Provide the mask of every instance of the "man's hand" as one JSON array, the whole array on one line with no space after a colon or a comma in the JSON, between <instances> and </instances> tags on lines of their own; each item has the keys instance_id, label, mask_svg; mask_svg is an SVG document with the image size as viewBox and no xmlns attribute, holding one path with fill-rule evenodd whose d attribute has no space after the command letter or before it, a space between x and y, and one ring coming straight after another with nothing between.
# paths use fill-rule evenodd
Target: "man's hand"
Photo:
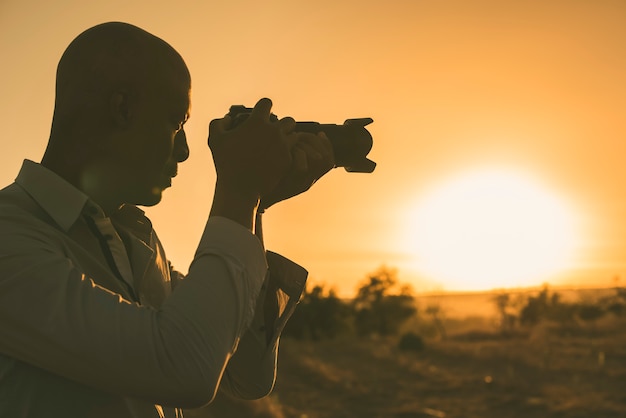
<instances>
[{"instance_id":1,"label":"man's hand","mask_svg":"<svg viewBox=\"0 0 626 418\"><path fill-rule=\"evenodd\" d=\"M231 130L229 117L213 120L210 125L209 132L209 146L212 152L218 178L218 182L222 182L239 190L259 195L274 189L291 165L291 155L290 150L292 141L289 140L288 134L296 125L292 118L286 118L274 123L270 122L270 111L273 103L268 99L261 99L256 105L247 119L239 126Z\"/></svg>"},{"instance_id":2,"label":"man's hand","mask_svg":"<svg viewBox=\"0 0 626 418\"><path fill-rule=\"evenodd\" d=\"M256 105L248 118L236 128L230 129L230 118L217 119L212 121L209 128L209 137L208 141L213 157L217 174L217 181L211 215L227 217L251 229L255 210L259 202L260 197L274 190L292 166L292 155L291 150L294 140L288 136L295 125L293 118L285 118L275 122L270 122L270 111L273 103L268 99L261 99Z\"/></svg>"},{"instance_id":3,"label":"man's hand","mask_svg":"<svg viewBox=\"0 0 626 418\"><path fill-rule=\"evenodd\" d=\"M292 161L291 168L274 189L269 192L261 195L261 199L260 208L265 209L278 202L290 198L308 190L316 181L334 167L334 157L332 145L324 133L315 134L294 132L289 135L289 139L293 144L291 149Z\"/></svg>"}]
</instances>

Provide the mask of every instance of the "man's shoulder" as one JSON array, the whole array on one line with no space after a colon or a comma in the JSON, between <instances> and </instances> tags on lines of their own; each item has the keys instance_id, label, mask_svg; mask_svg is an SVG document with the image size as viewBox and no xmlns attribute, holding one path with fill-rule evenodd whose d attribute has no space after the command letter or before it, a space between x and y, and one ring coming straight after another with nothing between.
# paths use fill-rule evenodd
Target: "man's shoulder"
<instances>
[{"instance_id":1,"label":"man's shoulder","mask_svg":"<svg viewBox=\"0 0 626 418\"><path fill-rule=\"evenodd\" d=\"M28 194L25 190L16 183L14 183L0 190L0 227L5 233L22 229L36 229L41 230L42 226L46 225L50 226L53 222L49 216Z\"/></svg>"},{"instance_id":2,"label":"man's shoulder","mask_svg":"<svg viewBox=\"0 0 626 418\"><path fill-rule=\"evenodd\" d=\"M39 206L37 204L27 192L17 183L13 183L0 190L0 217L3 217L25 212L36 213Z\"/></svg>"},{"instance_id":3,"label":"man's shoulder","mask_svg":"<svg viewBox=\"0 0 626 418\"><path fill-rule=\"evenodd\" d=\"M36 204L24 189L16 183L13 183L0 190L0 218L4 218L30 212L36 212Z\"/></svg>"}]
</instances>

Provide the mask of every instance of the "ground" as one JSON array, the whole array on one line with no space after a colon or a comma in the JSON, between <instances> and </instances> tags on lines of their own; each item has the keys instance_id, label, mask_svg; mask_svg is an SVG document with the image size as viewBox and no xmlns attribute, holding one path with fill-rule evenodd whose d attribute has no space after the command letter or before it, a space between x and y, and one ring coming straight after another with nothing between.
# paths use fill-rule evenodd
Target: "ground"
<instances>
[{"instance_id":1,"label":"ground","mask_svg":"<svg viewBox=\"0 0 626 418\"><path fill-rule=\"evenodd\" d=\"M626 418L626 323L625 319L607 318L595 324L573 325L542 324L511 336L502 336L497 329L485 325L479 330L460 330L458 325L449 332L448 338L432 337L425 340L425 347L422 351L408 352L397 349L397 338L369 338L343 337L331 340L313 342L282 339L278 378L274 393L269 398L249 403L237 403L221 398L211 409L210 417L317 418L519 418Z\"/></svg>"}]
</instances>

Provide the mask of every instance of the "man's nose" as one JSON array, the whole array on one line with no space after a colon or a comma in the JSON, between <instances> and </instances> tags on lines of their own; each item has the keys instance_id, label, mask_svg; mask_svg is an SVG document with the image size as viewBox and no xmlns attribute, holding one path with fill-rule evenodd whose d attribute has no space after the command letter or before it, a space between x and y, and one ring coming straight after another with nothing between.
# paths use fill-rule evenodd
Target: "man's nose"
<instances>
[{"instance_id":1,"label":"man's nose","mask_svg":"<svg viewBox=\"0 0 626 418\"><path fill-rule=\"evenodd\" d=\"M177 162L182 162L188 159L189 155L189 148L187 143L186 134L182 128L176 135L174 141L173 157L175 158Z\"/></svg>"}]
</instances>

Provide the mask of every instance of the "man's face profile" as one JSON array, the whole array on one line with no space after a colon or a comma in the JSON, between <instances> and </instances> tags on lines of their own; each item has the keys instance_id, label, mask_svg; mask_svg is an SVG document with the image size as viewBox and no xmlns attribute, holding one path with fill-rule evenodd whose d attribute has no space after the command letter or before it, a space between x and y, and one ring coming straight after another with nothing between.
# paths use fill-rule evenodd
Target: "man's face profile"
<instances>
[{"instance_id":1,"label":"man's face profile","mask_svg":"<svg viewBox=\"0 0 626 418\"><path fill-rule=\"evenodd\" d=\"M170 87L155 86L139 98L134 112L131 116L132 120L126 131L114 145L112 157L119 162L120 173L123 177L126 198L124 203L152 206L160 202L164 190L172 185L172 178L178 174L178 163L185 161L189 154L185 133L183 127L189 115L189 87L173 79Z\"/></svg>"}]
</instances>

